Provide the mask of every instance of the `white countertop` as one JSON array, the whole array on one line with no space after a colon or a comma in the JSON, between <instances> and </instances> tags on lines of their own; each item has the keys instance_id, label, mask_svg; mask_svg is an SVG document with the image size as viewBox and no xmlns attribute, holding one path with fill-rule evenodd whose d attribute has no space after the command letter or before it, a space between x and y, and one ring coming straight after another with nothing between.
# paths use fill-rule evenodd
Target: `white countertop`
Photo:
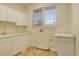
<instances>
[{"instance_id":1,"label":"white countertop","mask_svg":"<svg viewBox=\"0 0 79 59\"><path fill-rule=\"evenodd\" d=\"M25 32L23 33L11 34L4 35L0 35L0 38L4 38L13 37L23 35L33 34L30 32ZM76 36L72 33L55 33L54 36L57 37L65 37L70 38L74 38Z\"/></svg>"},{"instance_id":2,"label":"white countertop","mask_svg":"<svg viewBox=\"0 0 79 59\"><path fill-rule=\"evenodd\" d=\"M63 37L70 38L74 38L76 36L72 33L55 33L54 36L57 37Z\"/></svg>"},{"instance_id":3,"label":"white countertop","mask_svg":"<svg viewBox=\"0 0 79 59\"><path fill-rule=\"evenodd\" d=\"M33 34L29 32L25 32L23 33L11 34L4 35L0 35L0 38L5 38L17 36L23 35L27 34L25 35L31 34Z\"/></svg>"}]
</instances>

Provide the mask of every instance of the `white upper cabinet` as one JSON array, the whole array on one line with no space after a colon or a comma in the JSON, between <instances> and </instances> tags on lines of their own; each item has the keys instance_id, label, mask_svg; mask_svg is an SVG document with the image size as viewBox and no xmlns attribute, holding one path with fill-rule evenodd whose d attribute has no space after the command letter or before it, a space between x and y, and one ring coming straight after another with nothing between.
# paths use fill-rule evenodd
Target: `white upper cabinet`
<instances>
[{"instance_id":1,"label":"white upper cabinet","mask_svg":"<svg viewBox=\"0 0 79 59\"><path fill-rule=\"evenodd\" d=\"M27 21L26 16L24 13L18 12L17 13L18 17L17 15L16 25L20 25L18 26L22 25L20 26L26 26L27 25Z\"/></svg>"},{"instance_id":2,"label":"white upper cabinet","mask_svg":"<svg viewBox=\"0 0 79 59\"><path fill-rule=\"evenodd\" d=\"M7 12L8 14L7 10L7 7L3 6L0 6L0 21L7 21L7 15L8 17Z\"/></svg>"},{"instance_id":3,"label":"white upper cabinet","mask_svg":"<svg viewBox=\"0 0 79 59\"><path fill-rule=\"evenodd\" d=\"M0 21L12 22L16 22L16 25L22 26L26 26L27 25L26 21L27 23L26 19L27 21L26 16L27 15L17 10L3 6L0 6Z\"/></svg>"},{"instance_id":4,"label":"white upper cabinet","mask_svg":"<svg viewBox=\"0 0 79 59\"><path fill-rule=\"evenodd\" d=\"M16 22L16 17L17 17L16 13L17 11L13 9L9 8L8 9L8 17L7 21L10 22Z\"/></svg>"}]
</instances>

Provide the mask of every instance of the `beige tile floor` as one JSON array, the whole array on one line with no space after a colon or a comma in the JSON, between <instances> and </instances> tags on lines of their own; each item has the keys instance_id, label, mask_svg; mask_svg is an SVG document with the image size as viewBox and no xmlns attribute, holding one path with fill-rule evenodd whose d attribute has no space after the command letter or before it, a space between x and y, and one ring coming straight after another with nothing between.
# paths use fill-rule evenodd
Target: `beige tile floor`
<instances>
[{"instance_id":1,"label":"beige tile floor","mask_svg":"<svg viewBox=\"0 0 79 59\"><path fill-rule=\"evenodd\" d=\"M24 53L20 53L16 55L18 56L57 56L57 52L56 51L52 51L39 48L35 47L29 47L29 49L28 47Z\"/></svg>"}]
</instances>

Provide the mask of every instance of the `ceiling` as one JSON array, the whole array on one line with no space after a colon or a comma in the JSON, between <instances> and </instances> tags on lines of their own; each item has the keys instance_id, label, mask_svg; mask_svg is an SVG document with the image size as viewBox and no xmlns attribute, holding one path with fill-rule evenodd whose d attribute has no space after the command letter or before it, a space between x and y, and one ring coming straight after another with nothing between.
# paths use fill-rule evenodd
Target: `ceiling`
<instances>
[{"instance_id":1,"label":"ceiling","mask_svg":"<svg viewBox=\"0 0 79 59\"><path fill-rule=\"evenodd\" d=\"M25 6L26 6L34 4L35 3L17 3L15 4L19 4Z\"/></svg>"},{"instance_id":2,"label":"ceiling","mask_svg":"<svg viewBox=\"0 0 79 59\"><path fill-rule=\"evenodd\" d=\"M0 3L6 5L11 5L9 4L14 5L19 5L26 6L34 4L35 3Z\"/></svg>"}]
</instances>

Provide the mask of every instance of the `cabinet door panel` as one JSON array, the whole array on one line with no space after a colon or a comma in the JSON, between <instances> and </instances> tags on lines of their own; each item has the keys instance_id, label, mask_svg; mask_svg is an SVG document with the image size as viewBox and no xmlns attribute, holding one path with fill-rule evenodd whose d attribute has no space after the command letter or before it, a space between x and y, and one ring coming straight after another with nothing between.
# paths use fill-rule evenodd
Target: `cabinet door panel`
<instances>
[{"instance_id":1,"label":"cabinet door panel","mask_svg":"<svg viewBox=\"0 0 79 59\"><path fill-rule=\"evenodd\" d=\"M13 9L9 8L8 9L8 21L11 22L16 22L16 17L17 17L16 13L17 11Z\"/></svg>"},{"instance_id":2,"label":"cabinet door panel","mask_svg":"<svg viewBox=\"0 0 79 59\"><path fill-rule=\"evenodd\" d=\"M0 40L0 56L11 56L13 52L12 45L12 41L11 40L7 40L3 39L4 40Z\"/></svg>"},{"instance_id":3,"label":"cabinet door panel","mask_svg":"<svg viewBox=\"0 0 79 59\"><path fill-rule=\"evenodd\" d=\"M24 35L20 36L16 36L8 38L5 39L5 38L0 39L0 56L8 56L15 55L19 52L24 51L24 49L28 48L30 43L30 36L28 35Z\"/></svg>"},{"instance_id":4,"label":"cabinet door panel","mask_svg":"<svg viewBox=\"0 0 79 59\"><path fill-rule=\"evenodd\" d=\"M22 50L26 49L29 45L30 40L29 37L30 36L28 36L24 35L26 36L21 36L21 45L22 43L21 48L22 46L21 50Z\"/></svg>"},{"instance_id":5,"label":"cabinet door panel","mask_svg":"<svg viewBox=\"0 0 79 59\"><path fill-rule=\"evenodd\" d=\"M55 41L57 41L56 44L56 49L57 49L60 56L74 56L74 39L64 38L59 38Z\"/></svg>"},{"instance_id":6,"label":"cabinet door panel","mask_svg":"<svg viewBox=\"0 0 79 59\"><path fill-rule=\"evenodd\" d=\"M14 55L19 52L24 51L29 45L29 41L30 43L28 36L24 35L26 36L15 37L13 41L13 53Z\"/></svg>"},{"instance_id":7,"label":"cabinet door panel","mask_svg":"<svg viewBox=\"0 0 79 59\"><path fill-rule=\"evenodd\" d=\"M7 7L1 6L0 7L0 20L3 21L7 21Z\"/></svg>"},{"instance_id":8,"label":"cabinet door panel","mask_svg":"<svg viewBox=\"0 0 79 59\"><path fill-rule=\"evenodd\" d=\"M22 15L19 11L17 14L18 15L17 20L17 25L22 25L23 21Z\"/></svg>"},{"instance_id":9,"label":"cabinet door panel","mask_svg":"<svg viewBox=\"0 0 79 59\"><path fill-rule=\"evenodd\" d=\"M18 54L16 53L20 52L20 48L21 44L20 38L16 37L12 38L14 39L12 43L13 43L13 55Z\"/></svg>"},{"instance_id":10,"label":"cabinet door panel","mask_svg":"<svg viewBox=\"0 0 79 59\"><path fill-rule=\"evenodd\" d=\"M26 16L26 15L20 12L17 12L18 17L17 18L17 23L15 24L20 25L25 25L26 26L27 25Z\"/></svg>"}]
</instances>

